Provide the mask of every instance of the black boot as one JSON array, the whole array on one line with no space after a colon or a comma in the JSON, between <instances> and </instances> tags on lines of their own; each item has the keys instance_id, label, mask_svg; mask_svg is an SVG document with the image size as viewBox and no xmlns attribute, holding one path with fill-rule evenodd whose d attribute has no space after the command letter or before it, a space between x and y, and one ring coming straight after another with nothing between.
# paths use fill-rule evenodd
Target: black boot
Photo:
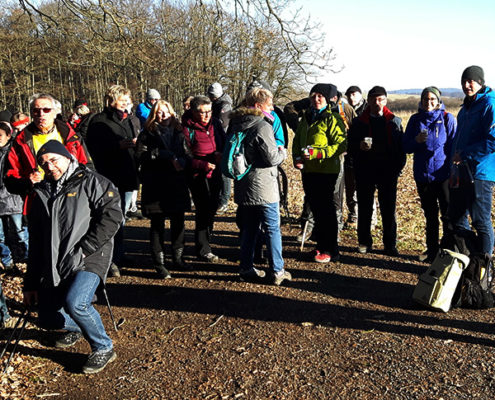
<instances>
[{"instance_id":1,"label":"black boot","mask_svg":"<svg viewBox=\"0 0 495 400\"><path fill-rule=\"evenodd\" d=\"M154 264L154 266L159 275L161 279L167 279L171 278L171 274L170 273L165 267L165 256L164 252L159 252L155 253L152 253L153 260Z\"/></svg>"},{"instance_id":2,"label":"black boot","mask_svg":"<svg viewBox=\"0 0 495 400\"><path fill-rule=\"evenodd\" d=\"M186 270L190 270L192 269L190 265L188 265L184 262L183 255L183 248L181 248L173 250L173 256L172 254L173 262L173 266L178 269Z\"/></svg>"}]
</instances>

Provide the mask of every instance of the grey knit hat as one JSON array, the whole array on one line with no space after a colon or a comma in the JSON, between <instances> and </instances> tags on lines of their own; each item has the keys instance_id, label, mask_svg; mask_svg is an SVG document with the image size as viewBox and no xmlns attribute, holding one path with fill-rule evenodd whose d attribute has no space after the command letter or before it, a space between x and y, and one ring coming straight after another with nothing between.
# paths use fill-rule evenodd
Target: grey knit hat
<instances>
[{"instance_id":1,"label":"grey knit hat","mask_svg":"<svg viewBox=\"0 0 495 400\"><path fill-rule=\"evenodd\" d=\"M222 96L223 94L223 89L220 83L216 82L215 82L208 87L207 93L209 97L218 98Z\"/></svg>"},{"instance_id":2,"label":"grey knit hat","mask_svg":"<svg viewBox=\"0 0 495 400\"><path fill-rule=\"evenodd\" d=\"M151 100L155 99L156 100L160 100L161 98L160 93L155 89L148 89L146 95L146 100Z\"/></svg>"}]
</instances>

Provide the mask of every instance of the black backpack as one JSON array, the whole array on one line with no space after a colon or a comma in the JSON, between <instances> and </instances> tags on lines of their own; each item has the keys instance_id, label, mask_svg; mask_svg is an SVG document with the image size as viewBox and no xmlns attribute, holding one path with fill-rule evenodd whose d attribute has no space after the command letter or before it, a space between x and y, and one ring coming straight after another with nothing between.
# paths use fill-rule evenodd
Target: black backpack
<instances>
[{"instance_id":1,"label":"black backpack","mask_svg":"<svg viewBox=\"0 0 495 400\"><path fill-rule=\"evenodd\" d=\"M462 307L469 308L480 309L493 308L495 301L494 296L491 291L493 280L493 266L491 257L487 254L475 253L470 255L470 262L462 275L456 292L457 296L457 304Z\"/></svg>"},{"instance_id":2,"label":"black backpack","mask_svg":"<svg viewBox=\"0 0 495 400\"><path fill-rule=\"evenodd\" d=\"M492 258L487 254L481 253L479 247L479 242L476 234L472 231L457 231L449 230L442 239L441 247L449 249L469 256L470 260L469 264L463 272L452 301L452 306L479 309L493 308L495 304L495 298L491 290L493 282L493 267Z\"/></svg>"}]
</instances>

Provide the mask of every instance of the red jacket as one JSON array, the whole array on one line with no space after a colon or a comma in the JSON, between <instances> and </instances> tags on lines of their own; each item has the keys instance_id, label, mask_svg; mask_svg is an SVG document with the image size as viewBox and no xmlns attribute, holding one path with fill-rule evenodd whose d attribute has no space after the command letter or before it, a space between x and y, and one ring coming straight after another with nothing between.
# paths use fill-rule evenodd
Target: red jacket
<instances>
[{"instance_id":1,"label":"red jacket","mask_svg":"<svg viewBox=\"0 0 495 400\"><path fill-rule=\"evenodd\" d=\"M24 207L24 215L29 208L31 193L33 188L33 184L29 178L30 174L38 170L38 163L35 156L35 152L32 137L36 127L32 122L20 132L14 141L8 156L8 160L9 164L6 170L5 184L9 192L21 195L25 198ZM64 144L68 151L82 164L87 164L92 167L91 159L81 139L69 125L64 122L59 120L55 120L56 127L62 138Z\"/></svg>"}]
</instances>

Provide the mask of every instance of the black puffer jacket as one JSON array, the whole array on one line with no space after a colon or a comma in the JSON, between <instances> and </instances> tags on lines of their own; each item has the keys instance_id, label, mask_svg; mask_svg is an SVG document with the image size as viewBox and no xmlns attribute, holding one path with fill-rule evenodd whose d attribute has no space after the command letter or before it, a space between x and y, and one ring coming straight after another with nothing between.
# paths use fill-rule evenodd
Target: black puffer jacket
<instances>
[{"instance_id":1,"label":"black puffer jacket","mask_svg":"<svg viewBox=\"0 0 495 400\"><path fill-rule=\"evenodd\" d=\"M182 129L176 130L159 126L153 131L143 131L140 135L137 142L136 155L140 169L140 174L142 185L141 204L143 215L160 214L170 215L174 213L190 211L190 200L186 177L186 170L191 167L192 153L187 145ZM174 157L184 169L178 172L173 164Z\"/></svg>"},{"instance_id":2,"label":"black puffer jacket","mask_svg":"<svg viewBox=\"0 0 495 400\"><path fill-rule=\"evenodd\" d=\"M58 286L77 271L84 270L96 273L104 282L111 262L113 246L113 238L120 226L123 219L119 195L113 184L107 179L80 164L61 186L60 190L54 195L54 186L58 183L46 179L34 186L35 194L29 216L29 251L28 266L23 289L27 291Z\"/></svg>"},{"instance_id":3,"label":"black puffer jacket","mask_svg":"<svg viewBox=\"0 0 495 400\"><path fill-rule=\"evenodd\" d=\"M135 160L135 148L121 149L120 144L121 140L137 138L140 128L140 123L137 117L131 114L126 118L122 120L118 117L117 110L106 107L104 111L94 116L91 121L87 133L87 145L97 171L104 176L111 180L119 190L126 191L130 191L137 190L139 185L138 175Z\"/></svg>"}]
</instances>

